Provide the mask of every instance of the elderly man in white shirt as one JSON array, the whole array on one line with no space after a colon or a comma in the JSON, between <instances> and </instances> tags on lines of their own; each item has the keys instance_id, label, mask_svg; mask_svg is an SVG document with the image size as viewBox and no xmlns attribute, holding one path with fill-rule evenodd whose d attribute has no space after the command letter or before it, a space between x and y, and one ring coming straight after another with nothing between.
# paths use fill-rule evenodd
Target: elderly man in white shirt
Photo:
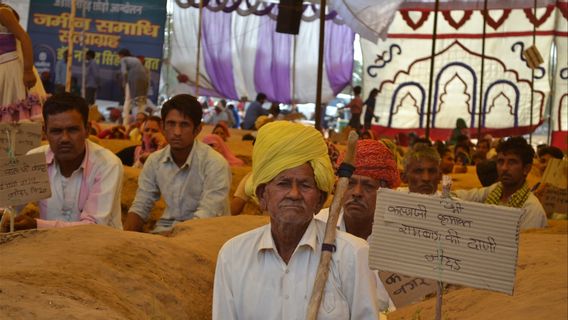
<instances>
[{"instance_id":1,"label":"elderly man in white shirt","mask_svg":"<svg viewBox=\"0 0 568 320\"><path fill-rule=\"evenodd\" d=\"M107 225L122 230L121 211L120 203L123 173L123 167L119 158L110 151L87 140L88 134L88 104L83 98L67 93L60 93L52 96L46 101L43 107L44 129L49 144L30 150L27 154L44 153L46 158L48 173L52 195L49 199L39 200L40 217L35 219L25 215L21 215L16 218L15 225L16 230L36 228L41 229L91 224Z\"/></svg>"},{"instance_id":2,"label":"elderly man in white shirt","mask_svg":"<svg viewBox=\"0 0 568 320\"><path fill-rule=\"evenodd\" d=\"M327 152L327 147L320 133L313 128L284 121L278 121L263 126L259 131L253 152L253 174L247 185L247 193L257 196L261 208L270 214L270 224L245 233L230 240L222 247L218 257L214 284L213 307L213 319L283 319L305 319L315 277L322 250L325 223L314 218L314 214L320 210L334 184L333 170ZM317 319L378 319L375 282L368 268L368 245L364 240L338 230L329 273Z\"/></svg>"},{"instance_id":3,"label":"elderly man in white shirt","mask_svg":"<svg viewBox=\"0 0 568 320\"><path fill-rule=\"evenodd\" d=\"M194 96L183 94L174 97L164 104L161 111L165 136L169 145L163 149L152 153L148 158L139 177L138 188L135 199L129 211L125 224L124 230L141 231L155 202L163 195L167 207L153 232L161 232L170 230L176 223L195 218L205 218L229 214L229 202L228 197L231 181L231 173L227 161L218 153L210 147L195 139L202 128L202 111L201 106Z\"/></svg>"}]
</instances>

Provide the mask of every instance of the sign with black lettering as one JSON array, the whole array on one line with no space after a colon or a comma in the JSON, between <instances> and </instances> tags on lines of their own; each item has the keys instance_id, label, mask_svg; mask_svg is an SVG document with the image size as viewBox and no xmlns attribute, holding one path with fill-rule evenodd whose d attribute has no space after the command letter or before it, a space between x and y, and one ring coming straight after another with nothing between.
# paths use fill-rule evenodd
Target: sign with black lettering
<instances>
[{"instance_id":1,"label":"sign with black lettering","mask_svg":"<svg viewBox=\"0 0 568 320\"><path fill-rule=\"evenodd\" d=\"M14 147L15 145L14 156L25 155L30 150L36 147L40 146L42 134L42 125L39 123L22 123L10 124L2 123L0 126L0 158L9 157L10 139L10 134L15 140Z\"/></svg>"},{"instance_id":2,"label":"sign with black lettering","mask_svg":"<svg viewBox=\"0 0 568 320\"><path fill-rule=\"evenodd\" d=\"M393 272L379 271L379 277L396 308L399 308L419 301L427 295L436 293L436 282L431 280L419 277L412 277Z\"/></svg>"},{"instance_id":3,"label":"sign with black lettering","mask_svg":"<svg viewBox=\"0 0 568 320\"><path fill-rule=\"evenodd\" d=\"M518 239L522 210L508 207L482 204L432 195L424 195L385 189L379 189L377 196L376 208L370 247L369 262L372 269L395 272L401 274L512 294L514 286L518 249Z\"/></svg>"},{"instance_id":4,"label":"sign with black lettering","mask_svg":"<svg viewBox=\"0 0 568 320\"><path fill-rule=\"evenodd\" d=\"M51 194L50 186L45 157L44 152L12 158L4 158L0 159L0 207L24 205L30 202L42 199L49 198Z\"/></svg>"}]
</instances>

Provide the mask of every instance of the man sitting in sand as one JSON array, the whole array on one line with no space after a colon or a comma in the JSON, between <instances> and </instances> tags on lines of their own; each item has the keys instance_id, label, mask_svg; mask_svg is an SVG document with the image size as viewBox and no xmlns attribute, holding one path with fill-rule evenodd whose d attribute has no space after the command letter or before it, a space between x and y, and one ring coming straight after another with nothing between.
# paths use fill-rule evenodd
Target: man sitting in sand
<instances>
[{"instance_id":1,"label":"man sitting in sand","mask_svg":"<svg viewBox=\"0 0 568 320\"><path fill-rule=\"evenodd\" d=\"M202 108L196 98L190 95L182 94L176 96L164 103L161 112L165 137L169 145L162 149L151 154L147 159L139 176L137 193L126 219L124 229L132 231L142 231L144 223L149 217L154 204L162 194L167 206L162 216L158 221L153 232L161 232L170 230L175 223L195 218L205 218L229 214L228 194L231 182L231 174L227 161L213 149L196 139L202 128Z\"/></svg>"},{"instance_id":2,"label":"man sitting in sand","mask_svg":"<svg viewBox=\"0 0 568 320\"><path fill-rule=\"evenodd\" d=\"M423 194L436 194L442 175L440 167L441 158L435 148L422 143L418 143L413 146L405 155L403 159L403 164L404 170L402 176L403 181L408 184L408 187L402 187L397 190L404 191L408 191Z\"/></svg>"},{"instance_id":3,"label":"man sitting in sand","mask_svg":"<svg viewBox=\"0 0 568 320\"><path fill-rule=\"evenodd\" d=\"M521 219L521 229L539 228L543 228L547 226L547 220L545 212L537 197L531 191L525 179L531 170L535 152L523 137L513 137L499 143L496 149L497 153L497 170L499 178L497 182L488 187L477 189L455 191L456 195L461 199L489 204L501 205L518 208L522 208L525 212Z\"/></svg>"},{"instance_id":4,"label":"man sitting in sand","mask_svg":"<svg viewBox=\"0 0 568 320\"><path fill-rule=\"evenodd\" d=\"M400 185L400 178L395 159L391 151L381 141L364 139L357 142L357 150L355 160L356 169L349 182L349 186L344 195L344 204L338 220L338 229L349 233L363 239L367 240L371 234L375 211L377 191L379 187L394 189ZM385 310L394 308L382 283L376 273L377 287L377 296L380 310ZM329 213L327 208L320 211L315 218L327 222ZM342 153L337 162L341 163L346 154Z\"/></svg>"},{"instance_id":5,"label":"man sitting in sand","mask_svg":"<svg viewBox=\"0 0 568 320\"><path fill-rule=\"evenodd\" d=\"M253 173L247 185L259 199L260 207L270 215L270 224L264 226L235 237L223 245L218 257L214 283L213 306L213 319L304 319L307 313L308 304L321 254L322 242L326 224L313 218L323 205L334 184L333 170L327 152L327 147L321 134L314 128L288 122L278 121L266 125L259 130L253 153ZM375 283L368 268L368 245L364 240L338 230L326 287L319 311L320 318L331 319L378 319L375 293Z\"/></svg>"},{"instance_id":6,"label":"man sitting in sand","mask_svg":"<svg viewBox=\"0 0 568 320\"><path fill-rule=\"evenodd\" d=\"M52 196L47 199L39 201L40 213L40 218L35 219L25 215L18 216L15 221L15 230L55 228L89 224L96 224L107 225L118 229L122 228L120 203L123 173L122 162L112 152L88 140L89 131L88 120L89 109L86 101L82 98L69 93L60 93L52 96L46 101L43 107L44 130L49 144L30 150L28 154L45 153Z\"/></svg>"}]
</instances>

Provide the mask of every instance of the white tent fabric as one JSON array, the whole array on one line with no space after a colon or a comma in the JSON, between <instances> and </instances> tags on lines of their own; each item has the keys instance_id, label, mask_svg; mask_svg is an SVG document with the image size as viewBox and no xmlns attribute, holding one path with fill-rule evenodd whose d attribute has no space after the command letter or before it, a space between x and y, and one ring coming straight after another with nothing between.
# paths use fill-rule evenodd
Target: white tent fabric
<instances>
[{"instance_id":1,"label":"white tent fabric","mask_svg":"<svg viewBox=\"0 0 568 320\"><path fill-rule=\"evenodd\" d=\"M432 107L430 123L434 137L444 138L454 126L457 118L464 118L470 128L477 128L480 120L483 131L495 133L499 135L529 133L543 121L544 111L550 91L549 74L549 53L555 37L555 27L557 16L561 14L555 4L538 10L535 17L530 9L490 10L487 17L488 21L485 54L484 85L481 89L481 55L483 14L481 10L452 11L440 12L438 19L438 39L436 43ZM391 134L402 129L420 131L426 127L426 111L428 100L430 61L434 12L427 10L411 10L405 9L398 12L388 32L388 39L377 44L362 39L364 67L363 81L365 95L373 88L379 89L375 114L380 117L375 129L385 134ZM531 71L520 52L532 45L533 23L537 28L536 44L545 61L535 72L532 121L530 117L531 101ZM559 51L558 61L566 61L566 51ZM470 131L474 136L476 129Z\"/></svg>"},{"instance_id":2,"label":"white tent fabric","mask_svg":"<svg viewBox=\"0 0 568 320\"><path fill-rule=\"evenodd\" d=\"M318 57L319 21L302 21L299 35L289 36L292 42L290 47L283 47L287 52L281 51L272 55L272 65L263 65L265 72L276 72L274 68L281 70L283 65L289 72L289 82L284 85L290 88L285 94L275 92L282 89L277 82L283 79L273 79L271 83L259 83L259 54L268 54L259 48L273 46L271 50L278 50L279 43L275 41L268 43L258 43L264 37L259 33L275 29L276 21L267 15L250 14L243 16L234 11L229 13L212 11L204 8L204 19L215 17L224 18L230 15L230 35L216 38L209 54L215 54L225 47L230 47L232 81L235 92L231 95L220 91L208 69L208 64L204 62L206 53L202 51L200 62L199 94L236 99L243 96L254 99L258 92L264 92L270 101L306 103L315 101ZM188 76L191 84L196 83L196 59L199 10L192 7L186 9L176 8L173 12L173 35L171 49L171 64L175 70ZM328 69L329 58L324 59L324 73L322 87L322 101L329 101L350 82L353 59L353 33L346 26L337 24L331 20L326 20L326 33L330 37L325 40L330 41L334 38L333 31L343 34L348 41L344 44L330 43L326 52L334 56ZM272 93L261 89L262 85L267 86L277 86ZM338 74L346 75L344 80L338 78ZM285 37L281 34L276 34L272 37ZM351 53L337 58L346 52ZM247 6L243 1L240 6ZM333 84L331 78L336 79Z\"/></svg>"}]
</instances>

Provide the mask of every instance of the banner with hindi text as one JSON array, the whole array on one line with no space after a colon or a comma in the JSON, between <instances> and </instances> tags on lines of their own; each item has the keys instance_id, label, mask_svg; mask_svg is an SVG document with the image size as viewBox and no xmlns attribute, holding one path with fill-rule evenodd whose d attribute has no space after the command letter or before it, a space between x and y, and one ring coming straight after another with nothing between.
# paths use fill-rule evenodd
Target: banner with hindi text
<instances>
[{"instance_id":1,"label":"banner with hindi text","mask_svg":"<svg viewBox=\"0 0 568 320\"><path fill-rule=\"evenodd\" d=\"M156 103L158 91L164 36L164 26L166 18L166 0L139 0L135 1L113 0L97 0L85 1L77 0L73 37L74 45L72 73L77 82L72 82L72 90L80 90L83 60L82 41L86 49L95 50L95 60L100 68L101 83L97 95L98 99L122 101L124 95L121 83L119 59L116 53L123 48L129 49L133 56L143 56L145 65L150 74L149 98ZM52 84L55 78L55 66L58 60L62 59L68 45L71 7L71 0L31 0L28 29L34 48L34 63L40 75L49 72L49 78Z\"/></svg>"}]
</instances>

